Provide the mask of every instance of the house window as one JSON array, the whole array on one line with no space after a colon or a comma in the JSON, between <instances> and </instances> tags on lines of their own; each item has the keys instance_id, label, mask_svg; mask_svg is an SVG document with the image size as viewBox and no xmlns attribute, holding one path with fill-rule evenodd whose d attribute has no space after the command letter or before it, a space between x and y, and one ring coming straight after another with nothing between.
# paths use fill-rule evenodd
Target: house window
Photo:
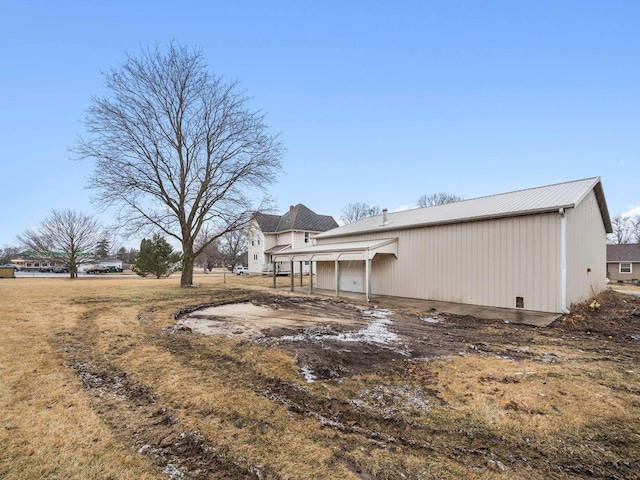
<instances>
[{"instance_id":1,"label":"house window","mask_svg":"<svg viewBox=\"0 0 640 480\"><path fill-rule=\"evenodd\" d=\"M253 256L254 261L257 261L258 260L258 256L259 255L255 254Z\"/></svg>"},{"instance_id":2,"label":"house window","mask_svg":"<svg viewBox=\"0 0 640 480\"><path fill-rule=\"evenodd\" d=\"M309 264L309 261L305 261L304 264L306 266L310 265Z\"/></svg>"},{"instance_id":3,"label":"house window","mask_svg":"<svg viewBox=\"0 0 640 480\"><path fill-rule=\"evenodd\" d=\"M310 233L308 232L304 232L304 243L309 243L310 239Z\"/></svg>"},{"instance_id":4,"label":"house window","mask_svg":"<svg viewBox=\"0 0 640 480\"><path fill-rule=\"evenodd\" d=\"M251 246L255 246L255 243L253 239L251 242Z\"/></svg>"},{"instance_id":5,"label":"house window","mask_svg":"<svg viewBox=\"0 0 640 480\"><path fill-rule=\"evenodd\" d=\"M630 263L620 263L619 266L619 273L628 273L628 274L632 273L632 264Z\"/></svg>"}]
</instances>

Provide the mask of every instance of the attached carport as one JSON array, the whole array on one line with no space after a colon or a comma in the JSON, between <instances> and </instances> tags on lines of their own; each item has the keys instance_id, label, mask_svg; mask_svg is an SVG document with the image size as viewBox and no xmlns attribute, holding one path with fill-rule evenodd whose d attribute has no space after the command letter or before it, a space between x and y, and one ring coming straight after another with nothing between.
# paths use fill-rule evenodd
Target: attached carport
<instances>
[{"instance_id":1,"label":"attached carport","mask_svg":"<svg viewBox=\"0 0 640 480\"><path fill-rule=\"evenodd\" d=\"M291 261L291 271L293 271L293 265L295 261L303 262L308 261L310 269L310 291L313 292L313 262L334 262L335 268L335 292L338 297L343 286L345 291L360 291L365 294L367 301L370 301L371 294L372 260L377 255L394 255L397 259L397 238L370 240L318 245L272 254L272 261ZM291 275L291 290L294 291L294 279Z\"/></svg>"}]
</instances>

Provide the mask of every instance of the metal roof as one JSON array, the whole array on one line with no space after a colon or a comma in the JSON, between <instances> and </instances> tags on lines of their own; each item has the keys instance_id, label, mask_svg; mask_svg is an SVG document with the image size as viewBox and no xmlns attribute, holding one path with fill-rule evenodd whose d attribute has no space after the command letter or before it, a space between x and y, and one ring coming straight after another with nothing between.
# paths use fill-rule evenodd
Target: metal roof
<instances>
[{"instance_id":1,"label":"metal roof","mask_svg":"<svg viewBox=\"0 0 640 480\"><path fill-rule=\"evenodd\" d=\"M371 217L319 234L315 238L321 239L355 234L413 228L443 224L457 223L551 212L563 208L574 208L594 189L606 231L611 234L612 227L601 182L599 176L586 179L471 199L442 205L419 208L398 212L388 213L387 222L383 222L383 214Z\"/></svg>"},{"instance_id":2,"label":"metal roof","mask_svg":"<svg viewBox=\"0 0 640 480\"><path fill-rule=\"evenodd\" d=\"M268 249L263 252L266 254L277 253L282 251L286 249L290 249L292 245L286 244L284 245L277 245Z\"/></svg>"},{"instance_id":3,"label":"metal roof","mask_svg":"<svg viewBox=\"0 0 640 480\"><path fill-rule=\"evenodd\" d=\"M283 251L272 255L273 259L279 261L315 261L320 260L324 261L345 260L364 260L373 258L377 254L392 254L397 256L397 238L390 238L388 239L370 240L318 245Z\"/></svg>"}]
</instances>

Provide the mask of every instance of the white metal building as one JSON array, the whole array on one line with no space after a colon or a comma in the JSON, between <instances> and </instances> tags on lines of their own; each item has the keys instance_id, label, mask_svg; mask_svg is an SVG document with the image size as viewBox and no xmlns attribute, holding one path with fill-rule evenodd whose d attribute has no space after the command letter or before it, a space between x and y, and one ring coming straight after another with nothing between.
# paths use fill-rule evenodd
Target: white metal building
<instances>
[{"instance_id":1,"label":"white metal building","mask_svg":"<svg viewBox=\"0 0 640 480\"><path fill-rule=\"evenodd\" d=\"M596 177L463 201L443 205L383 214L330 230L314 237L315 245L274 254L274 261L311 262L317 275L317 288L334 290L338 296L345 291L365 293L368 300L374 294L558 313L567 312L571 304L589 299L606 286L606 234L613 231L600 178Z\"/></svg>"}]
</instances>

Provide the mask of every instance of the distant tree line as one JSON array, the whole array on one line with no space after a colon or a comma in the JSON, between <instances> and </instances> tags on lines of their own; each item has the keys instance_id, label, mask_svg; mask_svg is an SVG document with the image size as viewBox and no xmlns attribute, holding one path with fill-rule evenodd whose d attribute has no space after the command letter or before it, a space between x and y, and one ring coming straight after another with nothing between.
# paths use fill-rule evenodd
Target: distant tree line
<instances>
[{"instance_id":1,"label":"distant tree line","mask_svg":"<svg viewBox=\"0 0 640 480\"><path fill-rule=\"evenodd\" d=\"M461 196L444 192L439 192L429 195L425 194L420 197L417 202L417 207L425 207L441 205L445 204L452 203L464 200L465 199Z\"/></svg>"},{"instance_id":2,"label":"distant tree line","mask_svg":"<svg viewBox=\"0 0 640 480\"><path fill-rule=\"evenodd\" d=\"M382 209L379 205L373 204L368 204L365 202L356 202L347 204L342 210L339 220L342 225L352 223L370 217L382 214ZM444 192L440 192L432 194L425 194L418 198L416 203L416 207L424 207L435 206L464 200L464 197Z\"/></svg>"}]
</instances>

